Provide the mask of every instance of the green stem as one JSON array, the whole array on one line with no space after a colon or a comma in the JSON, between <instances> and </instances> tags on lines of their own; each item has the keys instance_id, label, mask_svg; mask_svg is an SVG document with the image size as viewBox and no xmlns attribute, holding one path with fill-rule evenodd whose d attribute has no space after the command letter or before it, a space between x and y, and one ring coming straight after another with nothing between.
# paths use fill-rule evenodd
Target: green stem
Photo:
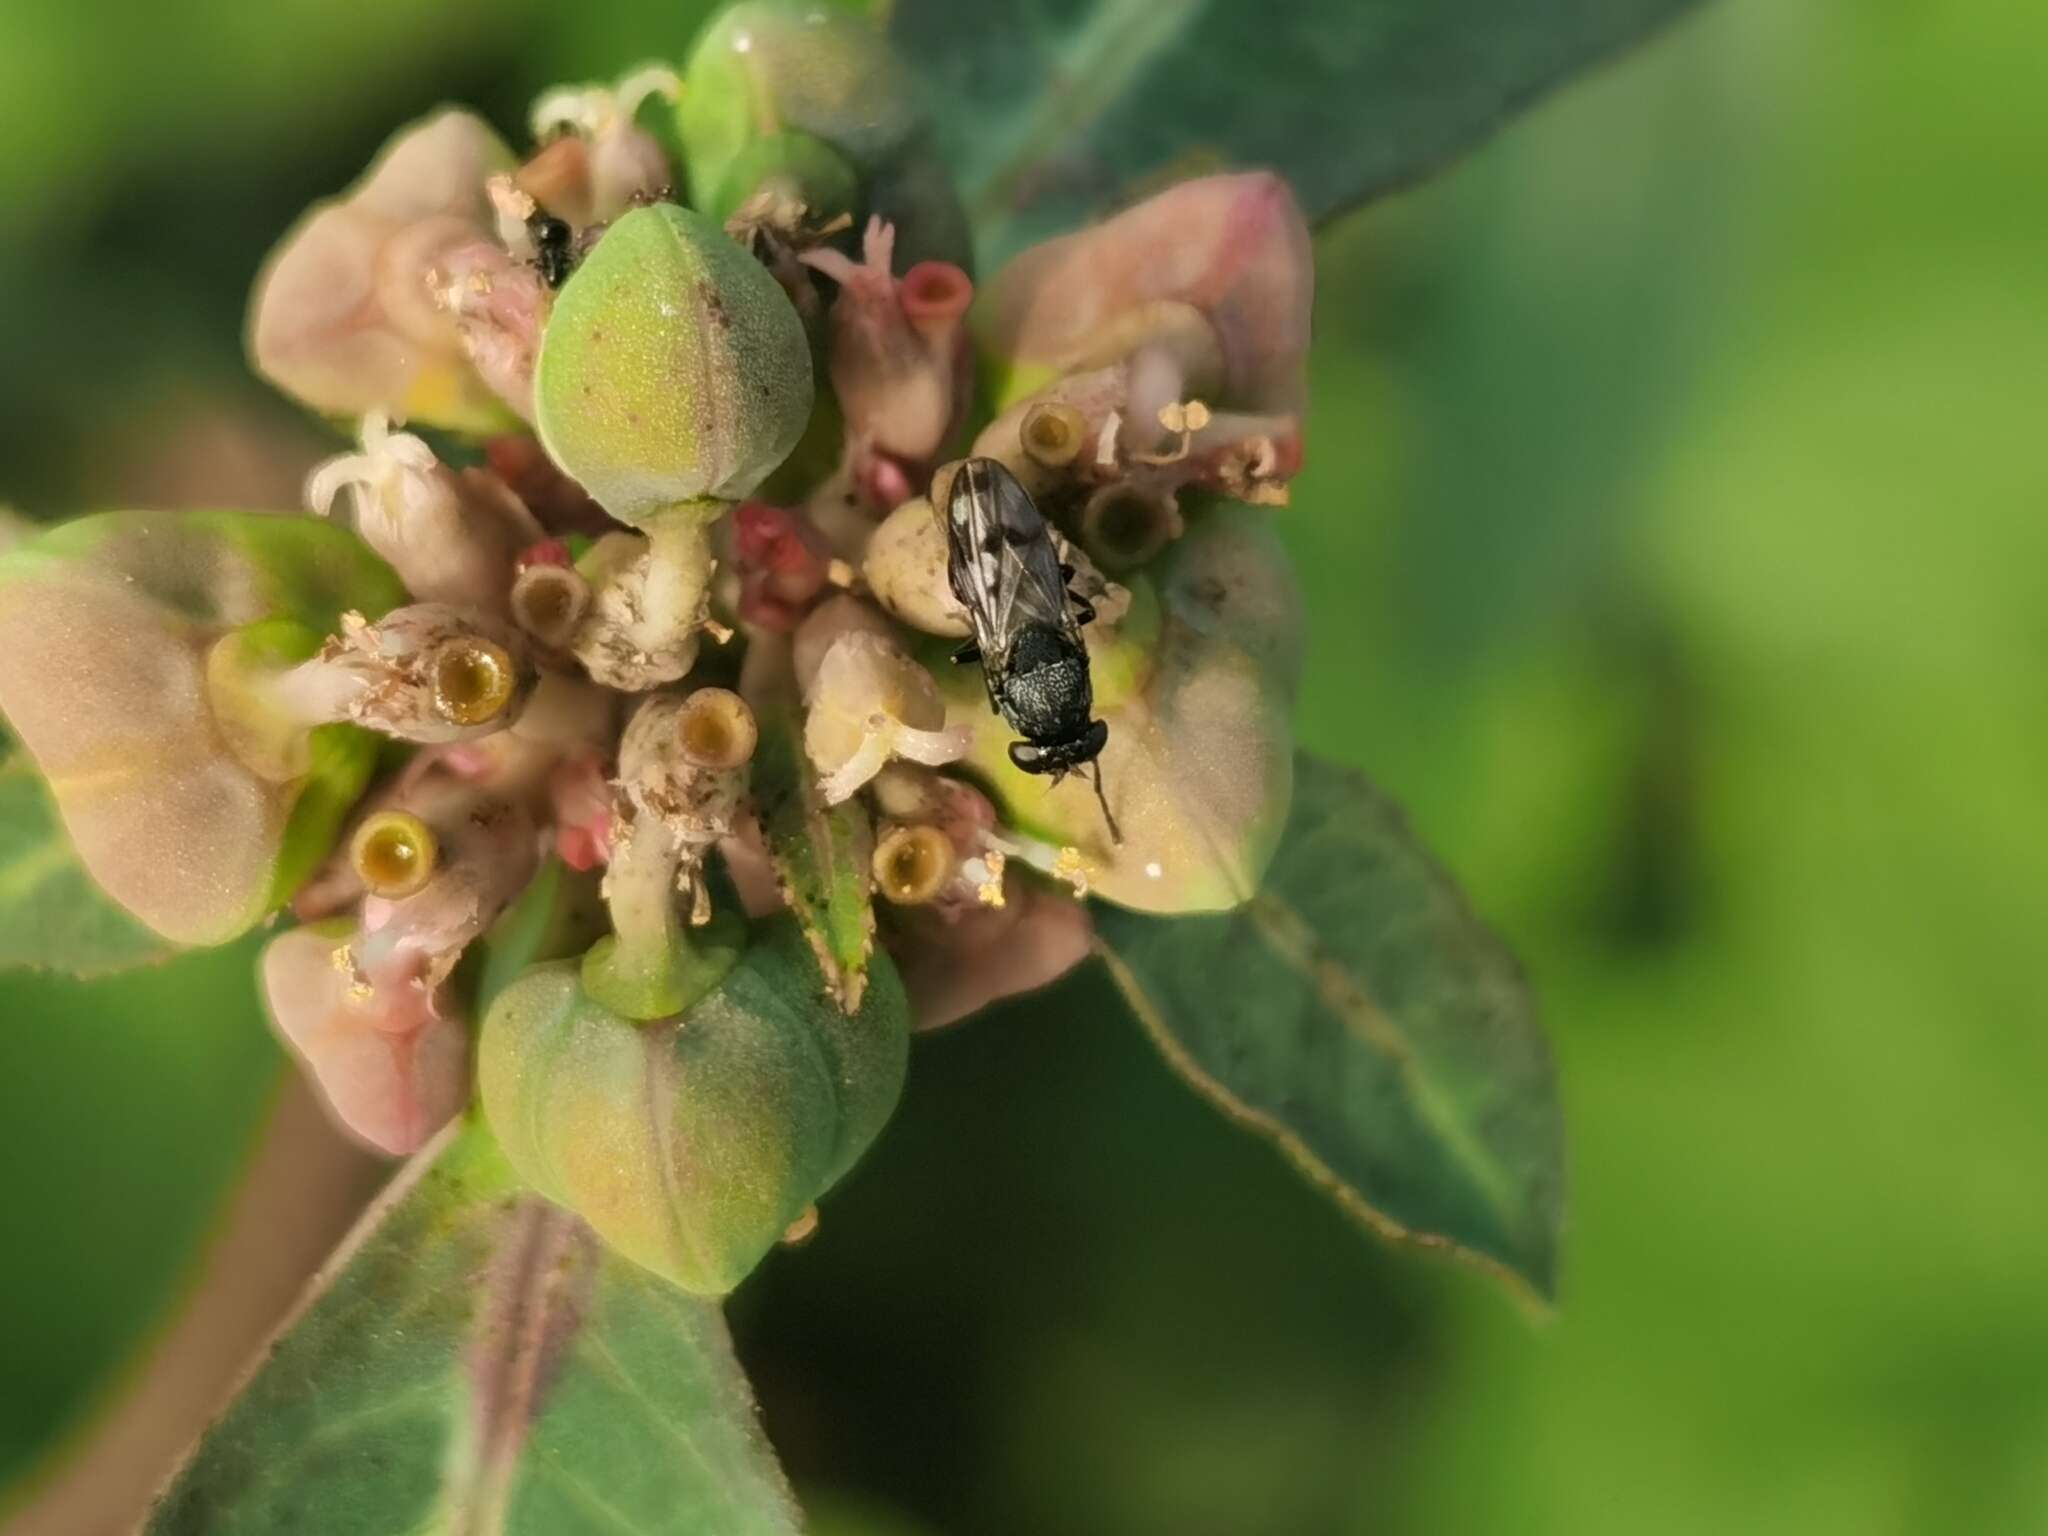
<instances>
[{"instance_id":1,"label":"green stem","mask_svg":"<svg viewBox=\"0 0 2048 1536\"><path fill-rule=\"evenodd\" d=\"M736 961L744 942L744 926L733 913L721 913L699 928L684 924L680 888L704 850L687 847L672 827L629 794L621 797L613 850L603 889L614 931L586 954L583 969L584 988L594 999L628 1018L646 1021L675 1017L716 985ZM674 770L667 760L675 710L658 699L644 707L622 740L619 769L622 783L636 786L652 773Z\"/></svg>"},{"instance_id":2,"label":"green stem","mask_svg":"<svg viewBox=\"0 0 2048 1536\"><path fill-rule=\"evenodd\" d=\"M682 503L655 516L642 526L649 540L648 560L642 593L644 621L651 633L666 638L692 632L703 620L708 606L709 586L715 565L710 538L710 525L729 503L705 500Z\"/></svg>"}]
</instances>

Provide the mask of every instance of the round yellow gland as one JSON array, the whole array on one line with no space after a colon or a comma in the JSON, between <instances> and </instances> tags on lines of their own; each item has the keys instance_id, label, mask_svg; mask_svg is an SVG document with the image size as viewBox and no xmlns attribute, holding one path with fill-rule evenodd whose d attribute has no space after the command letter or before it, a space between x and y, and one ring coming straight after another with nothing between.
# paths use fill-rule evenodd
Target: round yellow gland
<instances>
[{"instance_id":1,"label":"round yellow gland","mask_svg":"<svg viewBox=\"0 0 2048 1536\"><path fill-rule=\"evenodd\" d=\"M813 396L811 357L802 324L785 293L763 266L705 216L672 204L633 209L613 224L559 293L544 335L535 375L536 425L549 454L616 518L636 525L683 503L736 501L751 493L794 450L809 417Z\"/></svg>"},{"instance_id":2,"label":"round yellow gland","mask_svg":"<svg viewBox=\"0 0 2048 1536\"><path fill-rule=\"evenodd\" d=\"M431 880L438 863L438 841L431 828L413 814L396 810L379 812L366 819L350 845L351 863L358 877L373 895L395 900L416 893Z\"/></svg>"},{"instance_id":3,"label":"round yellow gland","mask_svg":"<svg viewBox=\"0 0 2048 1536\"><path fill-rule=\"evenodd\" d=\"M684 759L696 767L711 769L734 769L752 758L759 733L750 707L735 693L720 687L700 688L686 700L676 720L676 742Z\"/></svg>"},{"instance_id":4,"label":"round yellow gland","mask_svg":"<svg viewBox=\"0 0 2048 1536\"><path fill-rule=\"evenodd\" d=\"M1025 452L1038 463L1049 468L1059 468L1072 462L1079 454L1085 432L1085 421L1074 407L1058 402L1043 402L1028 411L1020 428L1020 439Z\"/></svg>"},{"instance_id":5,"label":"round yellow gland","mask_svg":"<svg viewBox=\"0 0 2048 1536\"><path fill-rule=\"evenodd\" d=\"M959 863L951 842L938 828L922 824L897 826L882 837L875 850L872 866L877 887L890 902L912 906L933 901L951 879Z\"/></svg>"},{"instance_id":6,"label":"round yellow gland","mask_svg":"<svg viewBox=\"0 0 2048 1536\"><path fill-rule=\"evenodd\" d=\"M519 573L511 592L512 615L522 628L546 645L563 646L570 644L590 605L592 594L588 582L574 570L564 566L534 565Z\"/></svg>"},{"instance_id":7,"label":"round yellow gland","mask_svg":"<svg viewBox=\"0 0 2048 1536\"><path fill-rule=\"evenodd\" d=\"M495 643L477 638L468 638L444 644L430 660L434 710L450 723L465 726L479 725L494 719L509 706L517 686L516 668L509 654Z\"/></svg>"}]
</instances>

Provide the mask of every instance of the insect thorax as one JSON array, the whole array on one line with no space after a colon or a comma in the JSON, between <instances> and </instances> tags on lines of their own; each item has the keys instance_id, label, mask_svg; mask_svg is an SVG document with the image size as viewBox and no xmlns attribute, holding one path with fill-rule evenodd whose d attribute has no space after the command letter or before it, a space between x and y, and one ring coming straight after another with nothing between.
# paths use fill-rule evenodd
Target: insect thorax
<instances>
[{"instance_id":1,"label":"insect thorax","mask_svg":"<svg viewBox=\"0 0 2048 1536\"><path fill-rule=\"evenodd\" d=\"M1006 720L1026 738L1042 742L1070 738L1086 730L1092 710L1092 688L1085 650L1062 632L1048 625L1029 625L1019 632L998 674L997 701Z\"/></svg>"}]
</instances>

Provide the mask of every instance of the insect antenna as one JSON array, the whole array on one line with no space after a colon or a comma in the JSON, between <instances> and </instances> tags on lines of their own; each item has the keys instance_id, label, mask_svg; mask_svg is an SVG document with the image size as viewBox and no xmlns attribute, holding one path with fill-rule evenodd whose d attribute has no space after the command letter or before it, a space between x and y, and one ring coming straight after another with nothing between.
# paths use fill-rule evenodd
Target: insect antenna
<instances>
[{"instance_id":1,"label":"insect antenna","mask_svg":"<svg viewBox=\"0 0 2048 1536\"><path fill-rule=\"evenodd\" d=\"M1103 786L1099 757L1091 764L1093 771L1093 786L1113 843L1121 844L1120 830L1107 804Z\"/></svg>"}]
</instances>

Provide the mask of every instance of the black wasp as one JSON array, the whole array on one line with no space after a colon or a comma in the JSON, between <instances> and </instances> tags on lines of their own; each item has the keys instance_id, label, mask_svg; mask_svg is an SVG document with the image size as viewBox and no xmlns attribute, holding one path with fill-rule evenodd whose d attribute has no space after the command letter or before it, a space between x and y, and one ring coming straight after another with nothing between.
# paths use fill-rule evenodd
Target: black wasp
<instances>
[{"instance_id":1,"label":"black wasp","mask_svg":"<svg viewBox=\"0 0 2048 1536\"><path fill-rule=\"evenodd\" d=\"M992 708L1024 738L1009 745L1010 760L1025 772L1061 777L1093 762L1095 790L1113 840L1120 836L1103 796L1099 758L1108 738L1107 723L1092 719L1093 701L1088 655L1079 630L1096 617L1092 604L1068 588L1075 571L1060 561L1049 524L1022 485L1000 462L974 457L960 463L945 494L949 584L969 616L974 638L955 653L957 663L981 662Z\"/></svg>"}]
</instances>

